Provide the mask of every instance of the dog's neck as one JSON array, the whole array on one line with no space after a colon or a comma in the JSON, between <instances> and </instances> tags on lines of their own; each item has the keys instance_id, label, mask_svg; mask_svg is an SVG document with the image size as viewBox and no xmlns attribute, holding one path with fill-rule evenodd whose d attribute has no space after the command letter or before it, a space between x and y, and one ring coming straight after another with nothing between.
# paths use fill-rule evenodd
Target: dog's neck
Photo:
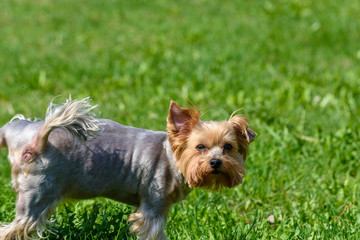
<instances>
[{"instance_id":1,"label":"dog's neck","mask_svg":"<svg viewBox=\"0 0 360 240\"><path fill-rule=\"evenodd\" d=\"M189 186L185 177L176 166L176 159L172 151L171 152L171 147L168 138L167 138L163 145L165 152L166 150L166 155L168 156L168 160L175 178L178 185L177 187L178 195L176 202L185 199L187 196L193 189L189 187Z\"/></svg>"}]
</instances>

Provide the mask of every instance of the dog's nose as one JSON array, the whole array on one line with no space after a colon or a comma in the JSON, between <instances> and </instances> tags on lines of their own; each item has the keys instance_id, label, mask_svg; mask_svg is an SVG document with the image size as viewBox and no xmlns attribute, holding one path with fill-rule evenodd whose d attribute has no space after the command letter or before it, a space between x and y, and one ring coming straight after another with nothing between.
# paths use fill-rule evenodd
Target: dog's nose
<instances>
[{"instance_id":1,"label":"dog's nose","mask_svg":"<svg viewBox=\"0 0 360 240\"><path fill-rule=\"evenodd\" d=\"M210 162L210 166L214 169L216 169L220 167L222 163L223 162L219 159L211 159Z\"/></svg>"}]
</instances>

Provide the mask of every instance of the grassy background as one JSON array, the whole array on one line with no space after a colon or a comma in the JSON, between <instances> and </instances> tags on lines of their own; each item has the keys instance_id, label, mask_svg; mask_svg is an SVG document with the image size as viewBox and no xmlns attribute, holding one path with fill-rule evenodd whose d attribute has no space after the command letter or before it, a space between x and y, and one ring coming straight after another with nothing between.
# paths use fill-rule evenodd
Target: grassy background
<instances>
[{"instance_id":1,"label":"grassy background","mask_svg":"<svg viewBox=\"0 0 360 240\"><path fill-rule=\"evenodd\" d=\"M360 107L360 4L358 0L328 0L320 1L302 0L243 0L143 1L95 0L2 0L0 6L0 125L5 124L16 113L22 113L27 117L43 117L48 103L54 96L61 95L60 101L70 94L75 98L91 96L101 112L101 116L132 126L164 131L169 100L174 99L182 105L194 104L204 111L203 119L224 120L237 108L244 108L242 113L248 115L250 126L260 134L251 146L251 154L246 163L247 175L243 185L220 193L197 190L192 192L187 200L174 206L169 215L166 233L172 239L358 239L360 223L359 191ZM133 211L131 207L104 199L61 204L46 235L52 239L135 239L134 235L128 235L127 215ZM10 188L10 168L3 149L0 163L0 222L9 222L14 218L15 195ZM269 216L275 216L274 224L267 221Z\"/></svg>"}]
</instances>

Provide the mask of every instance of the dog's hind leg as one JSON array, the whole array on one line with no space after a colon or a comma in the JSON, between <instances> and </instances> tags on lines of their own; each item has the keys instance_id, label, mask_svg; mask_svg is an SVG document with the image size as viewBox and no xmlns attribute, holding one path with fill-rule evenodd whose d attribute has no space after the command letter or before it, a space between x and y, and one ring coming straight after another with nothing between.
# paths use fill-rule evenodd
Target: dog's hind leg
<instances>
[{"instance_id":1,"label":"dog's hind leg","mask_svg":"<svg viewBox=\"0 0 360 240\"><path fill-rule=\"evenodd\" d=\"M18 194L18 198L16 206L16 216L13 222L9 224L1 226L0 231L0 240L10 240L31 239L30 236L35 230L39 229L47 223L47 218L51 213L56 204L61 200L61 196L57 193L51 189L44 191L42 188L39 192L35 187L35 189L24 191L20 190ZM41 233L38 231L39 237Z\"/></svg>"}]
</instances>

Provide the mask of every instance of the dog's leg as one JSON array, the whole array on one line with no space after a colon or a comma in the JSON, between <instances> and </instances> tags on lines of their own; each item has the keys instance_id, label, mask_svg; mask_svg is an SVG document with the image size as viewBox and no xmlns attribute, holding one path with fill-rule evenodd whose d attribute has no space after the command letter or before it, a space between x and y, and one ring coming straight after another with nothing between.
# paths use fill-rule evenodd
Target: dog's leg
<instances>
[{"instance_id":1,"label":"dog's leg","mask_svg":"<svg viewBox=\"0 0 360 240\"><path fill-rule=\"evenodd\" d=\"M165 234L164 230L168 209L165 210L162 208L151 206L151 204L142 203L140 207L137 212L130 215L128 221L132 223L131 231L136 233L141 240L166 240L168 239Z\"/></svg>"},{"instance_id":2,"label":"dog's leg","mask_svg":"<svg viewBox=\"0 0 360 240\"><path fill-rule=\"evenodd\" d=\"M32 190L21 192L19 192L16 207L16 216L13 222L0 228L0 240L11 240L30 239L29 235L37 229L45 224L47 220L48 215L52 212L53 208L62 198L49 189L49 190L45 192L42 189L40 193L38 190ZM39 237L41 233L38 231Z\"/></svg>"}]
</instances>

